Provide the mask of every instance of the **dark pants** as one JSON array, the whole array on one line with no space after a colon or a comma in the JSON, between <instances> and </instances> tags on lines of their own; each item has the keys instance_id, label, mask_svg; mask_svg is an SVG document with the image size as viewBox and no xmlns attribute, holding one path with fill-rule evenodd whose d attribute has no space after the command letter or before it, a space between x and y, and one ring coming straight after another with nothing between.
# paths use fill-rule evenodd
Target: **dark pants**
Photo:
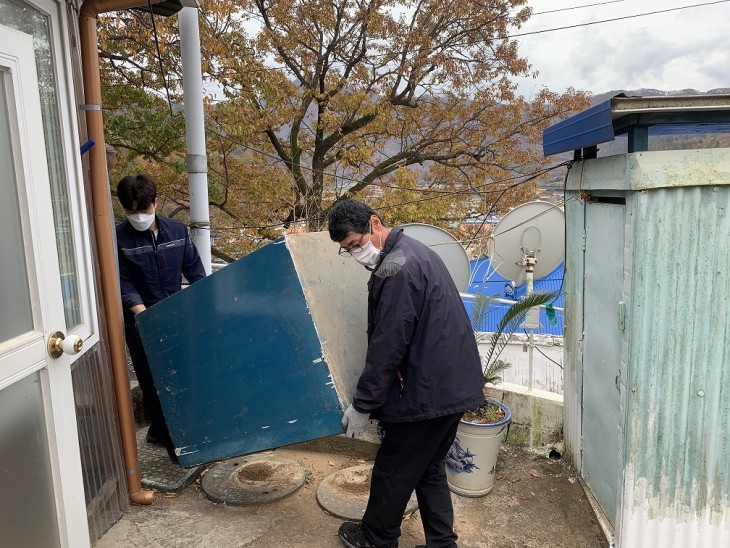
<instances>
[{"instance_id":1,"label":"dark pants","mask_svg":"<svg viewBox=\"0 0 730 548\"><path fill-rule=\"evenodd\" d=\"M409 498L415 489L428 548L455 548L457 536L453 529L453 508L445 471L445 458L453 442L462 413L422 421L402 423L380 422L385 435L374 463L368 504L362 522L367 536L372 544L377 545L393 543L401 534L400 526Z\"/></svg>"},{"instance_id":2,"label":"dark pants","mask_svg":"<svg viewBox=\"0 0 730 548\"><path fill-rule=\"evenodd\" d=\"M169 440L170 436L168 429L146 355L139 333L135 327L125 325L125 338L134 369L143 395L143 406L150 423L148 434L163 441Z\"/></svg>"}]
</instances>

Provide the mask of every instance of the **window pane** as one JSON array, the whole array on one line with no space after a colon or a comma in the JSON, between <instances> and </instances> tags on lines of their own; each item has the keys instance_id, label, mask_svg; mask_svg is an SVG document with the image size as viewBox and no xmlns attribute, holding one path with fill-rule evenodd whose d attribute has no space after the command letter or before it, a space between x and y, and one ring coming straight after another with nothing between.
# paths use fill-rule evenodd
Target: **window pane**
<instances>
[{"instance_id":1,"label":"window pane","mask_svg":"<svg viewBox=\"0 0 730 548\"><path fill-rule=\"evenodd\" d=\"M0 464L0 530L2 547L59 547L59 540L54 492L43 400L39 376L36 372L0 391Z\"/></svg>"},{"instance_id":2,"label":"window pane","mask_svg":"<svg viewBox=\"0 0 730 548\"><path fill-rule=\"evenodd\" d=\"M54 219L66 324L68 330L81 323L81 316L73 232L68 193L68 185L63 160L63 145L59 114L59 108L51 44L51 37L47 15L20 0L0 0L0 21L6 26L33 36L40 95Z\"/></svg>"},{"instance_id":3,"label":"window pane","mask_svg":"<svg viewBox=\"0 0 730 548\"><path fill-rule=\"evenodd\" d=\"M8 99L5 86L10 84L10 77L0 70L0 175L2 198L0 202L0 242L0 282L0 308L3 312L0 316L0 342L4 341L32 330L33 326L31 302L22 231L18 194L8 111Z\"/></svg>"}]
</instances>

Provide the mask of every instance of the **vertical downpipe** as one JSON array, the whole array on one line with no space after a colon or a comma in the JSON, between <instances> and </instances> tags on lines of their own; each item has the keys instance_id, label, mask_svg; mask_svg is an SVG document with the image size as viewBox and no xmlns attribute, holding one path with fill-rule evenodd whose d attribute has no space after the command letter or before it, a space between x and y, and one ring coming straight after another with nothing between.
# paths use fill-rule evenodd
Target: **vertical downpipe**
<instances>
[{"instance_id":1,"label":"vertical downpipe","mask_svg":"<svg viewBox=\"0 0 730 548\"><path fill-rule=\"evenodd\" d=\"M98 48L97 19L98 13L134 7L141 4L140 0L87 0L82 6L79 16L79 26L86 120L88 137L96 143L89 151L93 215L100 267L102 296L105 311L123 453L129 497L132 502L138 504L149 504L153 503L154 491L142 489L141 478L138 465L137 448L122 324L122 311L112 228L105 153Z\"/></svg>"}]
</instances>

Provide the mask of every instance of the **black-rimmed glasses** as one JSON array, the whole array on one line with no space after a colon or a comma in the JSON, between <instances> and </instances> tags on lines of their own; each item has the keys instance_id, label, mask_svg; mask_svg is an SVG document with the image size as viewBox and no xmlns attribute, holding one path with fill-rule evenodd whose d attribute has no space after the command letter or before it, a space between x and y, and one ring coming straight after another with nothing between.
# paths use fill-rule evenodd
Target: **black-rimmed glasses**
<instances>
[{"instance_id":1,"label":"black-rimmed glasses","mask_svg":"<svg viewBox=\"0 0 730 548\"><path fill-rule=\"evenodd\" d=\"M351 248L346 248L341 246L338 251L338 255L343 255L350 256L359 254L363 250L362 243L365 236L370 230L370 222L366 227L366 231L362 235L358 243L350 247Z\"/></svg>"}]
</instances>

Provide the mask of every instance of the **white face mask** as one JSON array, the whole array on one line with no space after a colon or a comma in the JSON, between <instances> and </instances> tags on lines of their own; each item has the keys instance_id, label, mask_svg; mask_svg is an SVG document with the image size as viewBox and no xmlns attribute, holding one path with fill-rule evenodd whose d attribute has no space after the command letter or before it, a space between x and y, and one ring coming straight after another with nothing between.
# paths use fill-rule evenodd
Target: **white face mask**
<instances>
[{"instance_id":1,"label":"white face mask","mask_svg":"<svg viewBox=\"0 0 730 548\"><path fill-rule=\"evenodd\" d=\"M352 256L356 261L365 266L376 266L380 258L381 251L369 240L365 245L363 245L360 251L356 253L352 252Z\"/></svg>"},{"instance_id":2,"label":"white face mask","mask_svg":"<svg viewBox=\"0 0 730 548\"><path fill-rule=\"evenodd\" d=\"M126 215L130 223L136 230L141 231L145 231L149 229L152 225L155 219L155 214L137 213Z\"/></svg>"}]
</instances>

